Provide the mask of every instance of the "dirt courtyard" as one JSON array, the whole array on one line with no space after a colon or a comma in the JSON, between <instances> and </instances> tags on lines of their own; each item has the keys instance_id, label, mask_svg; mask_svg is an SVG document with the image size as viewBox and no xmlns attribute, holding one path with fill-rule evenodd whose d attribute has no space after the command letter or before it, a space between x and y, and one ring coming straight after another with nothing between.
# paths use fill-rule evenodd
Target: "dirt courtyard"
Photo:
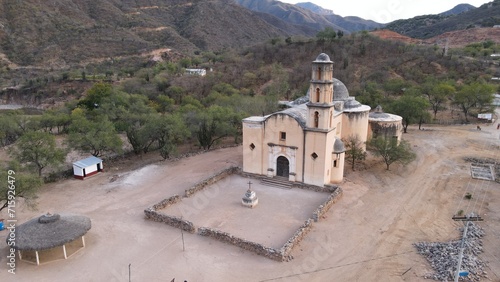
<instances>
[{"instance_id":1,"label":"dirt courtyard","mask_svg":"<svg viewBox=\"0 0 500 282\"><path fill-rule=\"evenodd\" d=\"M233 174L197 193L192 198L185 198L180 202L159 212L166 214L181 217L192 222L197 227L208 227L230 233L235 236L273 248L279 249L307 219L311 217L314 210L328 198L329 194L299 189L285 189L262 185L258 180L247 178ZM253 208L244 207L241 203L242 197L248 188L248 181L252 181L252 189L256 194L259 200L258 205Z\"/></svg>"},{"instance_id":2,"label":"dirt courtyard","mask_svg":"<svg viewBox=\"0 0 500 282\"><path fill-rule=\"evenodd\" d=\"M411 126L404 138L410 142L417 155L417 160L405 167L393 165L390 172L385 170L385 164L368 159L364 169L353 171L346 165L343 197L332 207L323 220L314 224L312 230L292 252L294 259L289 262L277 262L200 235L184 233L185 250L183 250L181 230L144 219L144 208L175 194L183 195L185 189L227 167L242 164L242 147L222 149L171 162L160 162L132 171L111 168L100 174L83 181L72 179L46 185L41 190L36 212L20 206L16 208L19 224L48 211L83 214L91 218L92 228L85 237L86 247L68 259L37 266L17 260L16 275L8 274L6 265L8 249L4 239L8 233L0 230L0 281L128 281L130 264L131 281L212 281L424 281L423 275L431 271L429 264L416 251L412 244L421 241L445 241L459 237L458 227L463 223L453 221L451 217L459 210L478 212L486 221L479 223L486 231L483 243L485 252L479 256L488 263L489 281L500 281L500 185L496 182L471 179L470 165L463 157L483 157L500 159L500 132L495 125L482 125L482 131L477 131L474 125L442 127L427 127L423 132ZM305 195L296 194L298 204L287 207L295 212L303 207L300 202ZM465 192L471 192L474 202L463 199ZM5 210L0 213L0 218L7 218ZM307 206L306 214L313 212ZM253 220L261 220L260 215Z\"/></svg>"}]
</instances>

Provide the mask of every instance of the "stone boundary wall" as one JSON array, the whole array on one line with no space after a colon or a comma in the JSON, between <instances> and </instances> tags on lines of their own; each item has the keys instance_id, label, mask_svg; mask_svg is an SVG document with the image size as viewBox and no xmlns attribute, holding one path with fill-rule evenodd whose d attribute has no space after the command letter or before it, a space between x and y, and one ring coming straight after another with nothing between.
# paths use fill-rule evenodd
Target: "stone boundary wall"
<instances>
[{"instance_id":1,"label":"stone boundary wall","mask_svg":"<svg viewBox=\"0 0 500 282\"><path fill-rule=\"evenodd\" d=\"M279 250L274 249L269 247L234 236L226 232L221 231L211 228L201 227L197 229L199 235L209 237L221 242L230 244L238 247L255 253L277 261L285 261L285 255Z\"/></svg>"},{"instance_id":2,"label":"stone boundary wall","mask_svg":"<svg viewBox=\"0 0 500 282\"><path fill-rule=\"evenodd\" d=\"M338 186L330 185L326 185L323 187L311 185L306 184L298 182L294 182L296 183L293 183L292 188L297 188L310 191L318 192L333 193L337 190Z\"/></svg>"},{"instance_id":3,"label":"stone boundary wall","mask_svg":"<svg viewBox=\"0 0 500 282\"><path fill-rule=\"evenodd\" d=\"M181 200L180 196L176 194L176 195L173 196L169 198L163 200L158 203L153 205L151 208L155 211L165 208L177 203L177 202L181 201Z\"/></svg>"},{"instance_id":4,"label":"stone boundary wall","mask_svg":"<svg viewBox=\"0 0 500 282\"><path fill-rule=\"evenodd\" d=\"M316 209L313 213L312 219L316 222L320 221L319 220L333 205L334 204L341 198L343 194L343 190L339 187L337 187L333 193L331 193L327 200Z\"/></svg>"},{"instance_id":5,"label":"stone boundary wall","mask_svg":"<svg viewBox=\"0 0 500 282\"><path fill-rule=\"evenodd\" d=\"M290 254L294 247L301 242L301 241L313 227L313 222L318 222L321 218L342 195L343 191L340 187L333 185L326 185L322 187L300 183L294 183L291 187L317 192L325 192L330 194L327 200L314 211L312 217L306 220L295 232L280 249L271 248L258 243L246 240L235 236L229 233L206 227L202 227L196 228L192 222L173 216L157 212L160 210L175 204L183 199L178 195L175 195L163 200L144 210L146 218L153 221L162 222L173 227L181 229L191 233L198 231L198 235L209 237L224 243L230 244L280 262L293 260L293 256ZM231 166L194 185L185 191L185 197L190 197L209 186L232 174L238 174L244 177L248 177L260 179L261 176L243 172L240 167L235 166Z\"/></svg>"},{"instance_id":6,"label":"stone boundary wall","mask_svg":"<svg viewBox=\"0 0 500 282\"><path fill-rule=\"evenodd\" d=\"M301 241L312 228L313 226L313 220L310 218L306 220L304 224L299 227L298 229L292 236L283 246L281 249L281 253L285 254L284 255L284 261L289 261L294 258L290 254L294 247Z\"/></svg>"},{"instance_id":7,"label":"stone boundary wall","mask_svg":"<svg viewBox=\"0 0 500 282\"><path fill-rule=\"evenodd\" d=\"M157 210L163 209L176 203L182 200L178 194L163 200L156 204L144 210L145 215L146 219L158 222L162 222L173 227L175 227L191 233L195 233L196 229L193 223L187 220L173 216L168 215L157 212Z\"/></svg>"},{"instance_id":8,"label":"stone boundary wall","mask_svg":"<svg viewBox=\"0 0 500 282\"><path fill-rule=\"evenodd\" d=\"M196 232L196 228L193 223L187 220L173 216L165 215L167 214L163 214L156 212L152 207L145 210L144 210L146 218L150 220L158 222L162 222L173 227L178 228L191 233L195 233Z\"/></svg>"},{"instance_id":9,"label":"stone boundary wall","mask_svg":"<svg viewBox=\"0 0 500 282\"><path fill-rule=\"evenodd\" d=\"M227 168L212 176L194 185L192 188L185 190L185 197L190 197L192 196L196 193L203 190L204 189L208 186L213 184L228 176L236 172L241 169L240 168L235 166L230 166L232 167Z\"/></svg>"}]
</instances>

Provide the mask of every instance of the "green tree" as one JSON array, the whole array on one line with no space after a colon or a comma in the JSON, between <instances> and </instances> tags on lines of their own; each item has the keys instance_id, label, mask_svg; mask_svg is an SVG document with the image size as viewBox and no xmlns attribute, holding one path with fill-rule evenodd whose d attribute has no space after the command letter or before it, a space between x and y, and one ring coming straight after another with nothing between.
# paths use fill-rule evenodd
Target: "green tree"
<instances>
[{"instance_id":1,"label":"green tree","mask_svg":"<svg viewBox=\"0 0 500 282\"><path fill-rule=\"evenodd\" d=\"M461 109L464 114L466 122L469 122L468 117L471 109L479 105L481 109L486 105L491 103L493 99L494 87L490 85L477 82L475 82L468 85L463 86L453 97L453 103L461 108Z\"/></svg>"},{"instance_id":2,"label":"green tree","mask_svg":"<svg viewBox=\"0 0 500 282\"><path fill-rule=\"evenodd\" d=\"M35 201L37 197L37 193L43 182L41 178L33 174L22 172L19 169L11 167L1 169L0 174L0 178L4 180L0 182L0 211L1 211L9 206L9 201L12 201L14 195L17 198L23 198L28 207L34 207L36 202ZM14 185L16 190L9 189L10 185ZM15 195L13 193L8 191L15 191Z\"/></svg>"},{"instance_id":3,"label":"green tree","mask_svg":"<svg viewBox=\"0 0 500 282\"><path fill-rule=\"evenodd\" d=\"M369 149L377 156L381 157L386 165L386 169L389 170L391 163L398 162L404 165L408 164L416 158L416 154L412 151L409 143L404 140L398 143L398 140L395 138L385 138L384 136L380 136L372 139L367 144Z\"/></svg>"},{"instance_id":4,"label":"green tree","mask_svg":"<svg viewBox=\"0 0 500 282\"><path fill-rule=\"evenodd\" d=\"M87 93L86 97L80 100L78 104L80 106L84 107L89 110L92 110L99 107L102 103L102 101L110 96L111 96L113 89L111 84L105 83L95 83L87 92Z\"/></svg>"},{"instance_id":5,"label":"green tree","mask_svg":"<svg viewBox=\"0 0 500 282\"><path fill-rule=\"evenodd\" d=\"M435 119L438 111L444 109L443 105L448 99L452 97L456 90L453 86L447 83L440 83L427 90L424 94L428 99L432 110L434 114Z\"/></svg>"},{"instance_id":6,"label":"green tree","mask_svg":"<svg viewBox=\"0 0 500 282\"><path fill-rule=\"evenodd\" d=\"M357 93L356 98L360 103L368 105L374 108L379 105L386 105L393 101L393 98L383 94L382 90L378 89L378 83L371 81L367 81L361 85L361 89Z\"/></svg>"},{"instance_id":7,"label":"green tree","mask_svg":"<svg viewBox=\"0 0 500 282\"><path fill-rule=\"evenodd\" d=\"M0 115L0 144L1 146L5 146L9 145L13 143L22 135L22 131L16 124L16 117L13 115Z\"/></svg>"},{"instance_id":8,"label":"green tree","mask_svg":"<svg viewBox=\"0 0 500 282\"><path fill-rule=\"evenodd\" d=\"M144 131L146 136L152 141L156 143L161 156L165 159L169 158L176 150L178 145L182 143L189 135L189 131L186 126L180 115L172 115L169 114L165 115L155 115L149 120Z\"/></svg>"},{"instance_id":9,"label":"green tree","mask_svg":"<svg viewBox=\"0 0 500 282\"><path fill-rule=\"evenodd\" d=\"M35 166L38 171L38 175L41 176L43 169L50 165L58 165L63 162L67 154L65 150L57 147L55 137L48 132L30 131L21 136L17 142L15 149L10 153L14 158L21 163Z\"/></svg>"},{"instance_id":10,"label":"green tree","mask_svg":"<svg viewBox=\"0 0 500 282\"><path fill-rule=\"evenodd\" d=\"M236 136L239 132L240 125L241 121L236 113L232 109L215 105L210 107L207 111L198 113L196 128L196 136L201 147L203 147L206 151L210 149L216 141L228 136Z\"/></svg>"},{"instance_id":11,"label":"green tree","mask_svg":"<svg viewBox=\"0 0 500 282\"><path fill-rule=\"evenodd\" d=\"M151 115L143 114L130 114L123 122L121 126L124 130L127 138L129 142L132 147L134 153L138 155L142 153L142 152L147 153L155 141L147 130L148 129L146 126L151 119Z\"/></svg>"},{"instance_id":12,"label":"green tree","mask_svg":"<svg viewBox=\"0 0 500 282\"><path fill-rule=\"evenodd\" d=\"M402 79L391 79L386 81L383 85L383 89L390 95L398 95L404 92L410 85L408 82Z\"/></svg>"},{"instance_id":13,"label":"green tree","mask_svg":"<svg viewBox=\"0 0 500 282\"><path fill-rule=\"evenodd\" d=\"M410 124L414 123L419 122L427 115L428 115L427 110L429 107L429 102L424 98L419 96L407 95L403 95L402 97L396 100L390 104L390 111L402 117L403 119L403 125L404 133L407 133L407 129Z\"/></svg>"},{"instance_id":14,"label":"green tree","mask_svg":"<svg viewBox=\"0 0 500 282\"><path fill-rule=\"evenodd\" d=\"M326 27L321 31L319 31L316 35L317 39L323 41L330 41L330 42L334 41L337 36L337 32L332 28L330 27Z\"/></svg>"},{"instance_id":15,"label":"green tree","mask_svg":"<svg viewBox=\"0 0 500 282\"><path fill-rule=\"evenodd\" d=\"M69 146L83 153L89 153L97 157L107 152L113 152L117 153L122 151L122 142L118 135L112 122L109 121L107 117L102 117L95 121L91 121L84 117L75 117L69 129L69 134L67 140Z\"/></svg>"},{"instance_id":16,"label":"green tree","mask_svg":"<svg viewBox=\"0 0 500 282\"><path fill-rule=\"evenodd\" d=\"M345 146L346 150L346 157L347 159L351 164L353 172L355 169L355 165L357 162L365 160L366 156L366 153L362 146L363 146L363 142L361 142L358 135L352 135L347 138L342 140Z\"/></svg>"},{"instance_id":17,"label":"green tree","mask_svg":"<svg viewBox=\"0 0 500 282\"><path fill-rule=\"evenodd\" d=\"M48 110L43 113L39 120L39 127L47 132L53 133L53 129L57 129L57 133L59 134L65 131L71 122L69 114L65 112L56 110Z\"/></svg>"}]
</instances>

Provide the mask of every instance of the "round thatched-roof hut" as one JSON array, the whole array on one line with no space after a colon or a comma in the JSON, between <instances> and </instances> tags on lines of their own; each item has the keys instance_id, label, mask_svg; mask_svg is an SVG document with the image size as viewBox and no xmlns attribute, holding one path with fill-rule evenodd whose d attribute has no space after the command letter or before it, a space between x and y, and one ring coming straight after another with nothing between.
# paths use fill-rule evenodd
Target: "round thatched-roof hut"
<instances>
[{"instance_id":1,"label":"round thatched-roof hut","mask_svg":"<svg viewBox=\"0 0 500 282\"><path fill-rule=\"evenodd\" d=\"M20 259L26 261L38 264L42 263L64 258L66 259L73 254L85 246L84 236L91 227L91 222L89 218L84 216L76 215L46 214L30 220L16 227L16 243L15 248L18 252Z\"/></svg>"}]
</instances>

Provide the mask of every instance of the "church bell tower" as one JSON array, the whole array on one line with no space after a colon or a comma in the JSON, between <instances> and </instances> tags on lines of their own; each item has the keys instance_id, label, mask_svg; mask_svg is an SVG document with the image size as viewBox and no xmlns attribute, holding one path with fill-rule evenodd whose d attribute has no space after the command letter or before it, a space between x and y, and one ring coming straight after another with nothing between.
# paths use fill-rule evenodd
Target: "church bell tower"
<instances>
[{"instance_id":1,"label":"church bell tower","mask_svg":"<svg viewBox=\"0 0 500 282\"><path fill-rule=\"evenodd\" d=\"M307 127L311 129L315 129L327 131L332 129L334 125L332 125L332 117L334 109L333 99L334 95L333 68L333 63L327 54L321 52L312 64L312 72L309 93L309 102L307 103L308 111Z\"/></svg>"}]
</instances>

